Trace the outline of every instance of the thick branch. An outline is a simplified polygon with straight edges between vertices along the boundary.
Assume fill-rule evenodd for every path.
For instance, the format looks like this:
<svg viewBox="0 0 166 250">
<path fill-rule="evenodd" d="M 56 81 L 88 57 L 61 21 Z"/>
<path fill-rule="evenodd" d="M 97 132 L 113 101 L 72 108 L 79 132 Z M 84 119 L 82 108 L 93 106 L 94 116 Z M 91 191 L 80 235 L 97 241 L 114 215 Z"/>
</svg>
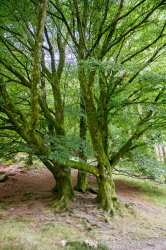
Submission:
<svg viewBox="0 0 166 250">
<path fill-rule="evenodd" d="M 48 0 L 44 0 L 40 2 L 39 9 L 38 24 L 36 37 L 35 42 L 34 54 L 33 63 L 32 77 L 31 94 L 31 112 L 32 110 L 31 119 L 31 130 L 34 130 L 37 125 L 39 117 L 38 104 L 38 85 L 40 81 L 40 55 L 42 47 L 43 36 L 45 23 L 46 14 L 48 2 Z"/>
</svg>

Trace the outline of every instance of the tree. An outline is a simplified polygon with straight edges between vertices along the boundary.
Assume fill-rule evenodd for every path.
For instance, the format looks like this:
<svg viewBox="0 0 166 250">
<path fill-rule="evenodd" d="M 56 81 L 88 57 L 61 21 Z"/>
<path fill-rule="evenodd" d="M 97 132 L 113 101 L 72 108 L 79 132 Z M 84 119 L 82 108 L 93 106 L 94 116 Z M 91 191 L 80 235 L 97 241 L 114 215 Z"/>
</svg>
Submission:
<svg viewBox="0 0 166 250">
<path fill-rule="evenodd" d="M 1 41 L 2 49 L 0 60 L 2 67 L 1 71 L 0 106 L 2 129 L 13 130 L 21 137 L 42 161 L 55 177 L 57 195 L 60 201 L 66 204 L 74 195 L 71 179 L 71 168 L 75 168 L 85 172 L 94 174 L 97 178 L 98 186 L 97 200 L 101 207 L 113 214 L 119 207 L 119 202 L 116 196 L 114 183 L 112 177 L 113 170 L 129 153 L 134 152 L 143 144 L 142 136 L 150 137 L 157 128 L 165 124 L 163 112 L 159 111 L 163 109 L 165 104 L 164 93 L 165 76 L 159 66 L 165 53 L 165 22 L 163 10 L 166 0 L 159 0 L 152 3 L 150 0 L 128 1 L 103 0 L 99 1 L 77 0 L 69 1 L 51 0 L 48 5 L 45 26 L 41 21 L 41 15 L 47 11 L 42 12 L 42 4 L 46 1 L 37 2 L 33 0 L 24 14 L 26 1 L 21 1 L 18 10 L 13 15 L 11 11 L 5 16 L 1 15 L 2 21 Z M 75 110 L 80 108 L 86 113 L 82 116 L 87 120 L 88 130 L 93 147 L 94 155 L 98 163 L 97 168 L 86 163 L 86 157 L 83 148 L 74 149 L 74 145 L 67 139 L 69 133 L 67 123 L 69 117 L 65 110 L 71 101 L 71 92 L 65 87 L 67 77 L 69 85 L 75 93 L 75 100 L 80 98 L 81 91 L 81 101 L 79 105 L 74 104 Z M 70 154 L 74 150 L 79 152 L 81 162 L 71 161 Z M 81 138 L 85 141 L 85 126 L 81 126 L 82 130 Z M 44 42 L 41 46 L 42 37 L 39 32 L 41 24 Z M 14 0 L 7 5 L 14 10 Z M 18 101 L 22 96 L 23 104 L 19 108 Z M 38 18 L 34 18 L 37 12 L 39 12 Z M 68 59 L 72 55 L 73 63 Z M 13 88 L 17 93 L 12 95 Z M 18 95 L 18 87 L 22 94 Z M 79 124 L 79 118 L 74 120 Z M 26 19 L 28 12 L 29 20 Z"/>
<path fill-rule="evenodd" d="M 51 1 L 52 4 L 59 13 L 61 19 L 65 23 L 74 45 L 78 64 L 78 77 L 83 95 L 89 129 L 92 142 L 98 163 L 99 174 L 98 181 L 99 190 L 98 193 L 98 199 L 103 207 L 107 210 L 113 211 L 116 202 L 116 198 L 114 190 L 114 185 L 112 179 L 112 171 L 114 167 L 124 155 L 134 147 L 133 143 L 149 128 L 154 124 L 154 116 L 152 123 L 148 124 L 153 114 L 152 110 L 148 110 L 142 118 L 135 125 L 136 128 L 126 141 L 109 159 L 108 152 L 108 118 L 110 111 L 110 101 L 113 95 L 117 92 L 126 91 L 126 87 L 134 81 L 133 85 L 137 84 L 136 78 L 159 54 L 165 46 L 162 36 L 166 24 L 162 22 L 156 38 L 156 36 L 150 38 L 144 46 L 135 46 L 133 51 L 131 48 L 129 55 L 123 56 L 125 46 L 127 42 L 134 45 L 134 39 L 136 35 L 141 37 L 143 28 L 152 29 L 155 25 L 147 23 L 151 18 L 155 22 L 156 16 L 156 12 L 166 1 L 159 1 L 153 5 L 148 1 L 140 1 L 135 4 L 128 2 L 125 4 L 124 0 L 116 2 L 110 1 L 91 2 L 87 1 L 73 1 L 68 8 L 68 14 L 73 22 L 69 23 L 63 8 L 66 9 L 66 5 L 60 5 L 60 2 Z M 151 52 L 148 54 L 149 58 L 140 62 L 139 68 L 125 77 L 127 71 L 123 65 L 132 62 L 132 59 L 139 58 L 140 54 L 151 47 Z M 109 60 L 113 58 L 113 65 L 106 70 L 103 66 L 103 60 Z M 96 105 L 95 100 L 95 82 L 98 82 L 99 97 Z M 152 101 L 156 104 L 163 93 L 163 89 L 154 96 Z M 160 39 L 161 44 L 158 48 L 153 50 L 153 45 L 157 43 Z M 136 89 L 134 89 L 127 98 L 134 97 Z M 118 75 L 121 67 L 121 75 Z M 142 99 L 142 92 L 141 97 L 136 99 Z M 116 13 L 110 16 L 110 13 Z M 131 104 L 135 103 L 131 100 Z M 118 64 L 120 68 L 117 68 Z"/>
</svg>

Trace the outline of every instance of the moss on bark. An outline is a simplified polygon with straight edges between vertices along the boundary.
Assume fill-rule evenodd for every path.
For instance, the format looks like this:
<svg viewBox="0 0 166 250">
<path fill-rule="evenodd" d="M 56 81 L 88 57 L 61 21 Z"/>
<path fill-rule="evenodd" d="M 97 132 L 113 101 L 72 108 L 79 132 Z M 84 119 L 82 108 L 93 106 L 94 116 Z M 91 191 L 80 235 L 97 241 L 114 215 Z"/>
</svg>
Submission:
<svg viewBox="0 0 166 250">
<path fill-rule="evenodd" d="M 99 207 L 106 211 L 112 215 L 114 215 L 119 209 L 120 211 L 120 203 L 115 193 L 115 186 L 111 176 L 109 175 L 103 175 L 105 176 L 100 175 L 97 179 L 98 183 L 98 190 L 97 201 L 99 205 Z"/>
<path fill-rule="evenodd" d="M 70 205 L 70 203 L 74 197 L 74 190 L 71 179 L 71 172 L 64 172 L 61 170 L 56 176 L 54 175 L 56 181 L 56 185 L 54 189 L 54 190 L 56 193 L 56 199 L 53 205 L 53 206 L 56 210 L 60 210 L 63 209 L 63 210 L 67 209 Z"/>
<path fill-rule="evenodd" d="M 75 187 L 75 190 L 85 193 L 88 189 L 87 174 L 87 173 L 80 171 L 78 171 L 77 179 L 77 183 Z"/>
</svg>

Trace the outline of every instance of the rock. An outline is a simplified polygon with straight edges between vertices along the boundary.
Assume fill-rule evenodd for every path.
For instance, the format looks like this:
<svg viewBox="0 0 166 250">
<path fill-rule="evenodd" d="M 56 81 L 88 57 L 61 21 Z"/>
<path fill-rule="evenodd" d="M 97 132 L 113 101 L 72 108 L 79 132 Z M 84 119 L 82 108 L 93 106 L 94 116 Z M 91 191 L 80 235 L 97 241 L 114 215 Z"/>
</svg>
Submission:
<svg viewBox="0 0 166 250">
<path fill-rule="evenodd" d="M 1 175 L 0 176 L 0 182 L 5 182 L 7 180 L 8 176 L 5 174 Z"/>
<path fill-rule="evenodd" d="M 98 247 L 98 242 L 94 240 L 86 240 L 84 241 L 87 246 L 92 247 L 95 249 L 99 248 Z"/>
<path fill-rule="evenodd" d="M 67 240 L 63 240 L 60 242 L 62 247 L 65 247 L 67 245 L 68 241 Z"/>
</svg>

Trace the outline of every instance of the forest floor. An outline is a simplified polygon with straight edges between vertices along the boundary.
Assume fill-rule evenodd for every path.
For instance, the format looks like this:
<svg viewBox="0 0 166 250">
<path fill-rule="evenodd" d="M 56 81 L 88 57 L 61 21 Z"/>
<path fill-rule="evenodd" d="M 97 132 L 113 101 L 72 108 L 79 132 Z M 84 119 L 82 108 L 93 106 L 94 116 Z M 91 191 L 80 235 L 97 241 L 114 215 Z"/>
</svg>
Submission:
<svg viewBox="0 0 166 250">
<path fill-rule="evenodd" d="M 52 175 L 44 168 L 35 171 L 32 169 L 27 169 L 20 164 L 8 166 L 0 166 L 0 172 L 8 174 L 8 179 L 4 182 L 0 184 L 0 250 L 56 250 L 63 249 L 61 240 L 72 241 L 79 241 L 90 240 L 99 242 L 105 245 L 110 249 L 115 250 L 148 250 L 152 249 L 159 250 L 166 250 L 166 204 L 158 191 L 152 197 L 145 192 L 137 183 L 137 181 L 133 181 L 128 178 L 115 177 L 116 191 L 118 196 L 123 202 L 128 204 L 128 209 L 125 210 L 123 214 L 111 218 L 105 213 L 97 209 L 95 202 L 95 194 L 90 193 L 82 194 L 76 191 L 76 197 L 72 204 L 71 208 L 66 212 L 62 211 L 58 213 L 49 205 L 53 203 L 54 197 L 52 190 L 55 184 Z M 96 188 L 96 182 L 94 176 L 89 176 L 89 181 L 92 186 Z M 72 174 L 74 184 L 76 181 L 76 177 L 77 171 L 74 170 Z M 164 191 L 166 196 L 166 189 L 163 188 Z"/>
</svg>

